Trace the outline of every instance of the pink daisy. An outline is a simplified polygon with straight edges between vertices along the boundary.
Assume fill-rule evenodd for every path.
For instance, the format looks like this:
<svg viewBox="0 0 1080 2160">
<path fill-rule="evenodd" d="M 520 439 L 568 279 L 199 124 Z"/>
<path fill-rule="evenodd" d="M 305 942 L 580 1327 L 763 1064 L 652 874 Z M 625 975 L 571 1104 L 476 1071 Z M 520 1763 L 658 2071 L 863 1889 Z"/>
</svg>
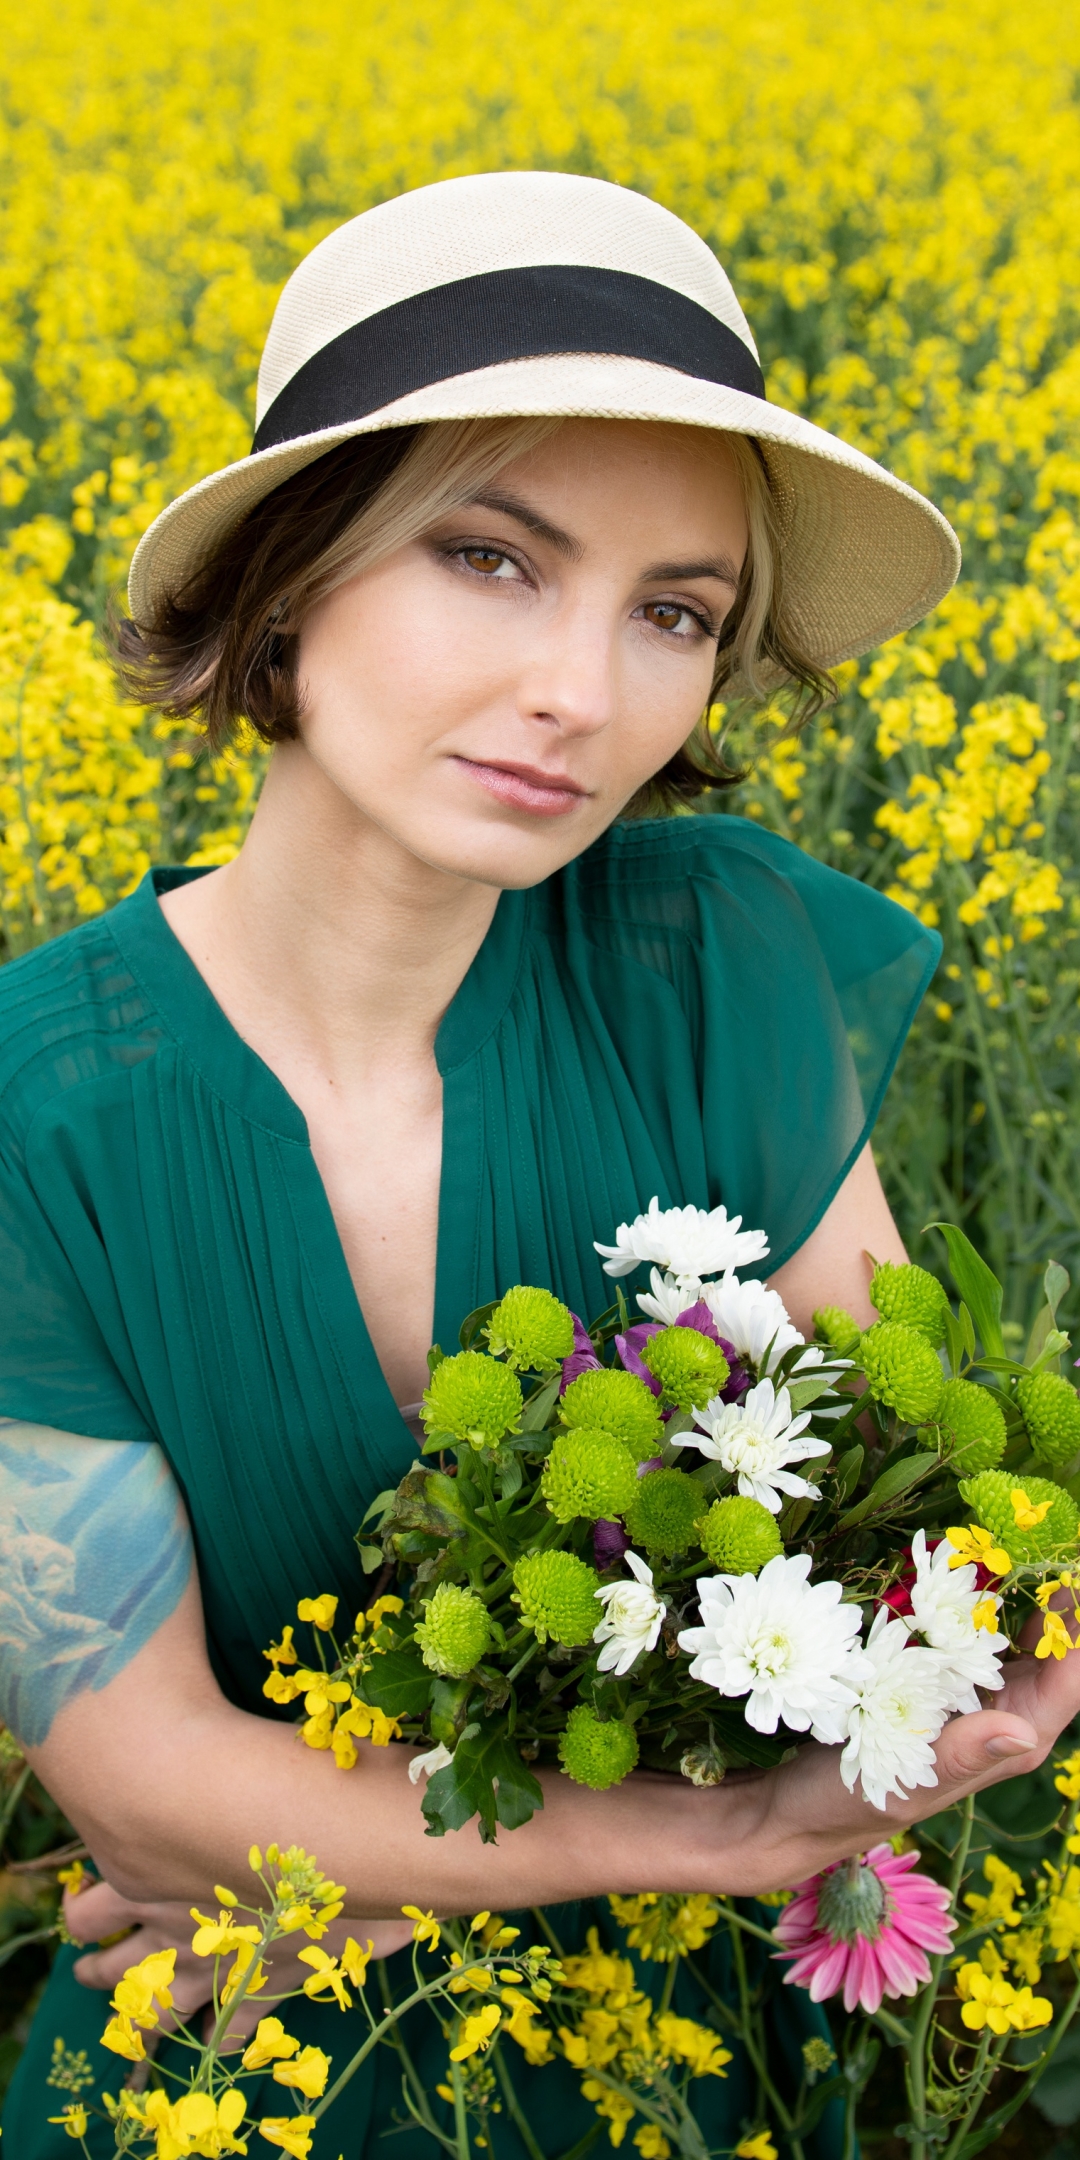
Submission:
<svg viewBox="0 0 1080 2160">
<path fill-rule="evenodd" d="M 775 1925 L 775 1938 L 784 1946 L 778 1955 L 793 1961 L 784 1982 L 806 1987 L 817 2003 L 843 1990 L 844 2007 L 849 2013 L 858 2005 L 871 2014 L 879 2008 L 883 1996 L 913 1995 L 931 1976 L 926 1953 L 946 1952 L 958 1921 L 949 1915 L 949 1893 L 917 1868 L 918 1852 L 895 1854 L 887 1842 L 800 1883 Z"/>
</svg>

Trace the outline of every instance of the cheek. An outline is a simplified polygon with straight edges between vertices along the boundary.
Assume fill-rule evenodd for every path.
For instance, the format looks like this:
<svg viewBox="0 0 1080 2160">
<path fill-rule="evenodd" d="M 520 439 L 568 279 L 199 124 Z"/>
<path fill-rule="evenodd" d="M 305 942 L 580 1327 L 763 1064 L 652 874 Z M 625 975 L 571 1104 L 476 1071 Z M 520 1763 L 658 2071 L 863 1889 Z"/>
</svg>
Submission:
<svg viewBox="0 0 1080 2160">
<path fill-rule="evenodd" d="M 459 721 L 481 710 L 514 673 L 513 639 L 492 640 L 489 624 L 455 606 L 438 581 L 411 583 L 375 576 L 332 600 L 303 633 L 299 672 L 307 694 L 303 735 L 320 757 L 363 751 L 366 762 L 392 752 L 398 761 L 411 741 L 419 749 Z"/>
<path fill-rule="evenodd" d="M 645 778 L 669 761 L 691 736 L 709 702 L 715 668 L 715 647 L 710 643 L 677 658 L 667 651 L 632 649 L 628 652 L 620 687 L 621 735 L 628 757 L 634 760 Z"/>
</svg>

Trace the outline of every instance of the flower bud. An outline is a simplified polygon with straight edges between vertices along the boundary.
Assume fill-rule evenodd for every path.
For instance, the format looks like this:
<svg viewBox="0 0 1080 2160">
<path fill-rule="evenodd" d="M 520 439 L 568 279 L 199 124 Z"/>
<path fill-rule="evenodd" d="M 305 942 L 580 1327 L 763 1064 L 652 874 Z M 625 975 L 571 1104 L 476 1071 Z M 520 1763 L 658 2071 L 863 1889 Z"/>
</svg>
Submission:
<svg viewBox="0 0 1080 2160">
<path fill-rule="evenodd" d="M 473 1669 L 486 1652 L 491 1642 L 490 1620 L 485 1605 L 470 1589 L 444 1582 L 437 1586 L 415 1631 L 425 1666 L 444 1677 L 462 1678 Z"/>
<path fill-rule="evenodd" d="M 590 1641 L 602 1615 L 596 1596 L 600 1581 L 594 1569 L 569 1552 L 538 1552 L 519 1559 L 514 1568 L 515 1597 L 521 1608 L 523 1621 L 534 1630 L 541 1643 L 551 1638 L 567 1646 L 582 1646 Z"/>
<path fill-rule="evenodd" d="M 944 1342 L 947 1300 L 940 1281 L 926 1270 L 912 1263 L 896 1264 L 886 1261 L 876 1268 L 869 1287 L 870 1301 L 883 1320 L 898 1322 L 920 1331 L 935 1348 Z"/>
<path fill-rule="evenodd" d="M 699 1539 L 709 1560 L 718 1572 L 731 1575 L 757 1574 L 767 1562 L 782 1552 L 782 1541 L 775 1516 L 757 1500 L 749 1496 L 735 1495 L 713 1503 L 699 1526 Z"/>
<path fill-rule="evenodd" d="M 445 1437 L 449 1444 L 467 1444 L 476 1450 L 496 1447 L 508 1431 L 517 1429 L 523 1403 L 520 1382 L 504 1363 L 481 1352 L 468 1351 L 444 1359 L 435 1369 L 423 1398 L 421 1414 L 428 1436 Z"/>
<path fill-rule="evenodd" d="M 573 1781 L 596 1790 L 605 1790 L 621 1782 L 638 1760 L 638 1741 L 633 1726 L 619 1719 L 602 1722 L 589 1705 L 580 1704 L 571 1711 L 558 1746 L 559 1757 L 564 1771 Z"/>
<path fill-rule="evenodd" d="M 640 1461 L 655 1453 L 663 1434 L 663 1427 L 655 1395 L 635 1374 L 616 1368 L 583 1371 L 570 1385 L 561 1399 L 560 1414 L 564 1425 L 601 1429 L 626 1442 Z"/>
<path fill-rule="evenodd" d="M 703 1494 L 700 1485 L 684 1471 L 674 1468 L 660 1468 L 645 1473 L 640 1479 L 625 1518 L 631 1537 L 648 1552 L 672 1557 L 697 1542 L 696 1527 L 703 1510 Z"/>
<path fill-rule="evenodd" d="M 870 1393 L 874 1398 L 895 1409 L 900 1419 L 917 1425 L 935 1416 L 943 1392 L 944 1377 L 938 1357 L 924 1333 L 898 1322 L 882 1320 L 862 1336 L 856 1357 L 865 1372 Z"/>
<path fill-rule="evenodd" d="M 1070 1382 L 1060 1375 L 1046 1371 L 1025 1376 L 1018 1382 L 1016 1394 L 1036 1458 L 1060 1469 L 1080 1450 L 1080 1399 Z"/>
<path fill-rule="evenodd" d="M 542 1475 L 541 1488 L 550 1510 L 561 1524 L 577 1518 L 612 1521 L 623 1516 L 639 1485 L 635 1457 L 625 1442 L 600 1429 L 574 1428 L 556 1435 Z"/>
<path fill-rule="evenodd" d="M 935 1420 L 955 1444 L 949 1466 L 958 1474 L 970 1475 L 994 1468 L 1004 1453 L 1007 1436 L 1004 1416 L 996 1393 L 985 1387 L 960 1379 L 951 1379 L 945 1383 Z"/>
<path fill-rule="evenodd" d="M 574 1345 L 573 1319 L 569 1309 L 545 1289 L 519 1285 L 508 1290 L 492 1313 L 485 1332 L 491 1352 L 519 1371 L 551 1372 L 572 1353 Z"/>
</svg>

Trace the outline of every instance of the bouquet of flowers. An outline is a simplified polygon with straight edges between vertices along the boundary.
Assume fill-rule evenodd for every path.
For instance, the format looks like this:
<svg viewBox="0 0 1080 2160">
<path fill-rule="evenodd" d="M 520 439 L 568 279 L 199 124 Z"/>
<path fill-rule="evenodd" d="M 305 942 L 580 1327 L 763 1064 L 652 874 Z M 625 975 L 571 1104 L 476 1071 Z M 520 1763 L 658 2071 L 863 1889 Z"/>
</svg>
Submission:
<svg viewBox="0 0 1080 2160">
<path fill-rule="evenodd" d="M 1080 1399 L 1057 1365 L 1068 1342 L 1055 1320 L 1069 1278 L 1053 1261 L 1045 1272 L 1045 1301 L 1021 1362 L 1006 1354 L 999 1283 L 959 1229 L 942 1224 L 959 1303 L 921 1266 L 876 1265 L 869 1291 L 878 1320 L 866 1331 L 838 1307 L 819 1310 L 811 1344 L 794 1327 L 778 1294 L 745 1272 L 767 1257 L 766 1237 L 719 1208 L 659 1208 L 657 1201 L 599 1250 L 617 1302 L 587 1326 L 546 1288 L 518 1285 L 464 1321 L 456 1354 L 430 1351 L 423 1456 L 393 1491 L 379 1495 L 359 1533 L 365 1567 L 397 1580 L 338 1642 L 334 1596 L 303 1598 L 297 1612 L 313 1627 L 316 1657 L 302 1664 L 291 1626 L 270 1650 L 269 1699 L 303 1704 L 302 1739 L 351 1768 L 358 1738 L 422 1743 L 411 1769 L 431 1835 L 477 1820 L 483 1840 L 524 1823 L 543 1802 L 533 1765 L 548 1763 L 595 1790 L 614 1786 L 640 1762 L 711 1786 L 732 1766 L 777 1764 L 807 1736 L 842 1748 L 842 1777 L 875 1807 L 935 1781 L 932 1745 L 949 1716 L 979 1709 L 1031 1612 L 1045 1616 L 1037 1656 L 1061 1656 L 1075 1641 L 1056 1592 L 1073 1589 L 1080 1515 Z M 622 1285 L 648 1268 L 633 1317 Z"/>
</svg>

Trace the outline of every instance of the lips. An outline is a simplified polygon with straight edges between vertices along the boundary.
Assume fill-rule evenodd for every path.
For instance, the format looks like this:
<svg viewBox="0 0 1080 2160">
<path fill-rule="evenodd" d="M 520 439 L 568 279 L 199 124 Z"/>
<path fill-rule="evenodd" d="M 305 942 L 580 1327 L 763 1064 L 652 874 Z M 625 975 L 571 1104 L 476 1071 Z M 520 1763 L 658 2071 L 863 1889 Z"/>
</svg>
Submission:
<svg viewBox="0 0 1080 2160">
<path fill-rule="evenodd" d="M 541 769 L 487 764 L 459 757 L 455 761 L 467 775 L 508 807 L 545 817 L 565 815 L 586 798 L 586 791 L 564 776 L 545 773 Z"/>
</svg>

